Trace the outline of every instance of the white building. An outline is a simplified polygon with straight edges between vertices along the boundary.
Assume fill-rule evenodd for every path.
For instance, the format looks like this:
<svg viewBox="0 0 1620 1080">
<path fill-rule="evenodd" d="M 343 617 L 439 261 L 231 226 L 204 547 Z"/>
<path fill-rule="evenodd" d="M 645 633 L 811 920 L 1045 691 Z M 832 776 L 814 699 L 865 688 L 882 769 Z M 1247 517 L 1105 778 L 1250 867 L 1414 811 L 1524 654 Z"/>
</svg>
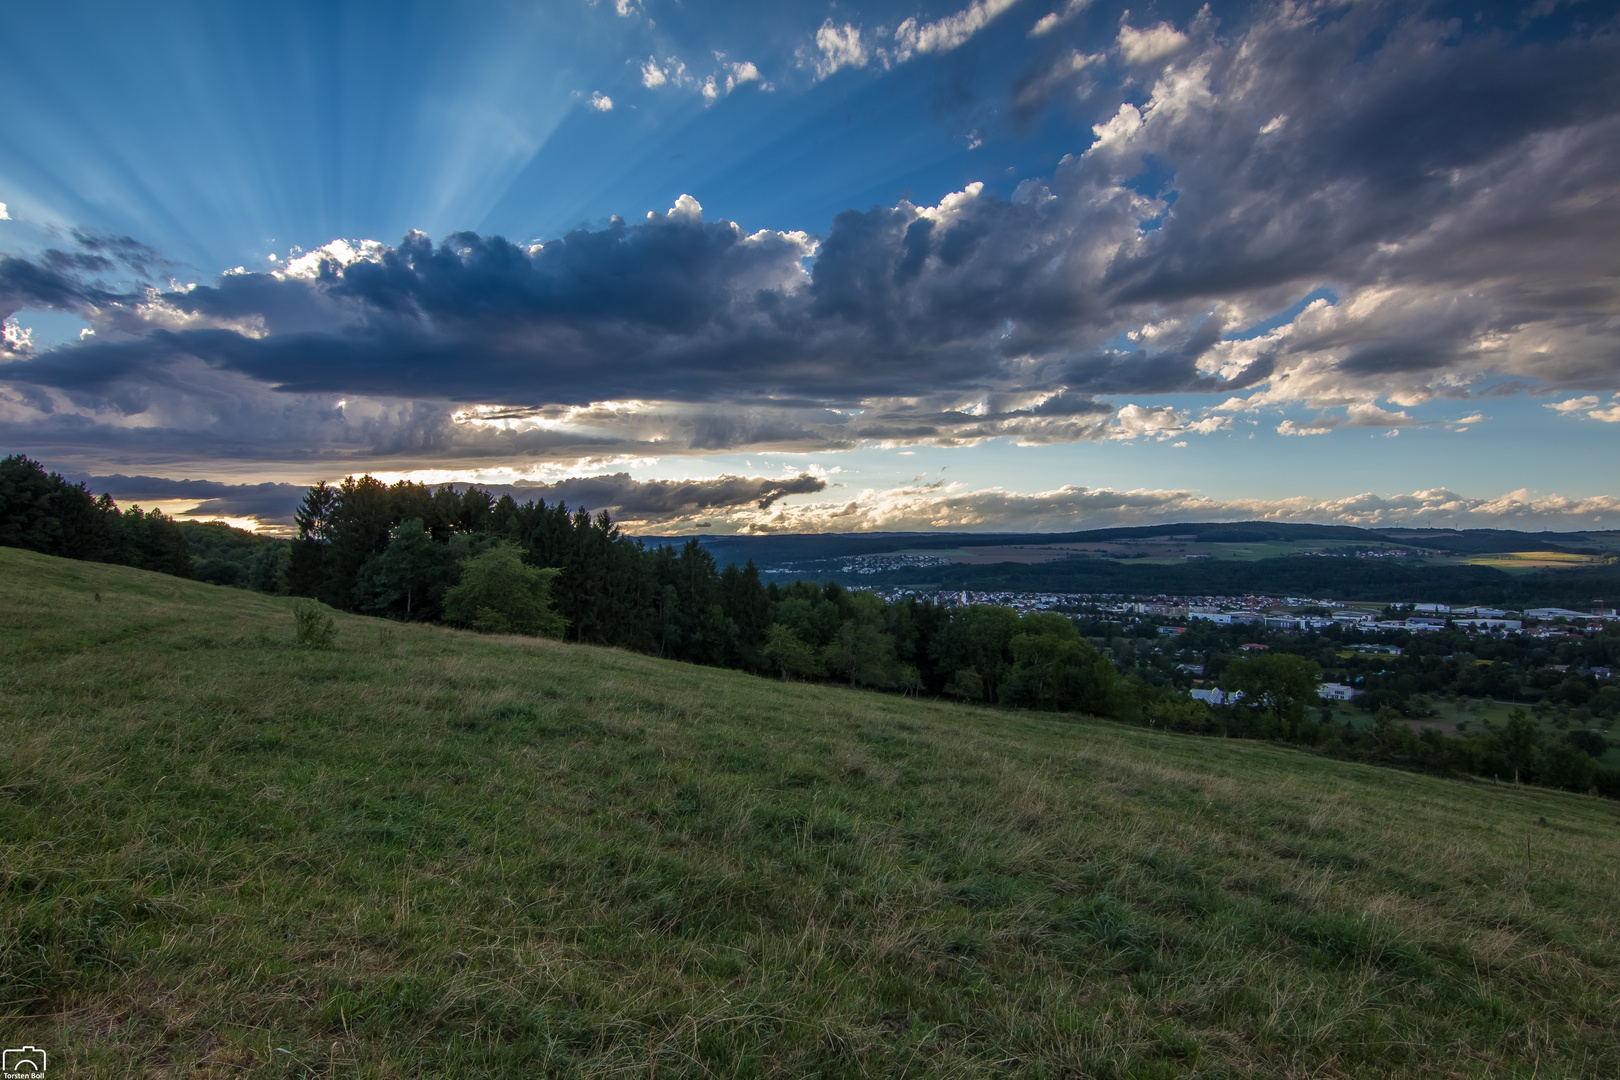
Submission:
<svg viewBox="0 0 1620 1080">
<path fill-rule="evenodd" d="M 1355 696 L 1356 692 L 1352 687 L 1339 683 L 1322 683 L 1319 688 L 1319 694 L 1322 700 L 1341 701 L 1349 701 Z"/>
<path fill-rule="evenodd" d="M 1458 619 L 1454 621 L 1457 627 L 1478 630 L 1490 630 L 1517 631 L 1522 629 L 1522 620 L 1484 617 Z"/>
<path fill-rule="evenodd" d="M 1243 695 L 1240 691 L 1229 692 L 1221 689 L 1195 689 L 1190 691 L 1193 698 L 1214 705 L 1222 705 L 1236 702 L 1242 699 Z"/>
</svg>

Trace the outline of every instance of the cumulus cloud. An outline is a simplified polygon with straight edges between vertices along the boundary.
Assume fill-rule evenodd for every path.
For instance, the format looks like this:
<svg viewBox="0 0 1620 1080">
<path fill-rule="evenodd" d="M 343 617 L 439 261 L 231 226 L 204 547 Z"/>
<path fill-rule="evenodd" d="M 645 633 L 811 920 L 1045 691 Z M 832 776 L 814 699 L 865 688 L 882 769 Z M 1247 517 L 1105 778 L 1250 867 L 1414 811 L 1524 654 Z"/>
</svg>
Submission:
<svg viewBox="0 0 1620 1080">
<path fill-rule="evenodd" d="M 1117 39 L 1118 49 L 1124 62 L 1131 65 L 1147 65 L 1166 59 L 1185 49 L 1190 43 L 1188 37 L 1168 23 L 1161 23 L 1156 26 L 1144 29 L 1138 29 L 1122 24 Z"/>
<path fill-rule="evenodd" d="M 1394 527 L 1553 529 L 1591 528 L 1594 518 L 1611 523 L 1620 518 L 1620 498 L 1609 496 L 1576 498 L 1518 490 L 1492 498 L 1469 498 L 1443 488 L 1382 496 L 1370 492 L 1339 499 L 1312 498 L 1216 500 L 1187 489 L 1116 489 L 1067 486 L 1043 492 L 1025 493 L 939 481 L 885 490 L 864 490 L 848 500 L 822 501 L 731 513 L 724 527 L 740 532 L 971 531 L 1066 531 L 1115 526 L 1184 522 L 1264 520 Z"/>
<path fill-rule="evenodd" d="M 1153 56 L 1156 73 L 1139 67 L 1050 174 L 1026 179 L 1007 197 L 974 183 L 937 200 L 841 212 L 819 236 L 707 220 L 691 195 L 662 212 L 523 244 L 473 233 L 333 242 L 261 272 L 235 271 L 192 289 L 162 283 L 157 254 L 130 238 L 76 234 L 58 249 L 0 257 L 0 320 L 33 310 L 73 312 L 95 332 L 85 340 L 44 351 L 10 321 L 0 379 L 0 423 L 25 444 L 82 463 L 233 459 L 364 464 L 377 458 L 562 461 L 740 449 L 969 444 L 991 438 L 1044 442 L 1201 435 L 1201 410 L 1159 411 L 1150 394 L 1203 394 L 1250 409 L 1306 409 L 1318 419 L 1283 421 L 1289 434 L 1358 426 L 1400 431 L 1425 401 L 1532 390 L 1593 403 L 1561 411 L 1601 422 L 1615 417 L 1614 311 L 1620 307 L 1620 38 L 1598 35 L 1513 44 L 1414 16 L 1387 24 L 1380 10 L 1287 7 L 1224 29 L 1121 26 L 1114 56 L 1048 55 L 1070 80 Z M 877 58 L 859 27 L 824 23 L 810 62 L 819 75 Z M 958 42 L 1002 9 L 986 2 L 907 31 L 914 52 Z M 642 83 L 701 88 L 678 60 L 648 58 Z M 740 61 L 717 68 L 712 90 L 764 81 Z M 1147 169 L 1166 177 L 1162 190 L 1141 183 Z"/>
<path fill-rule="evenodd" d="M 842 68 L 863 68 L 869 63 L 870 55 L 867 45 L 863 42 L 861 29 L 848 23 L 839 28 L 829 17 L 815 34 L 815 54 L 800 53 L 801 63 L 811 68 L 817 80 L 827 78 Z"/>
<path fill-rule="evenodd" d="M 590 106 L 594 109 L 601 112 L 607 112 L 612 110 L 614 106 L 612 98 L 599 92 L 593 92 L 589 102 Z"/>
<path fill-rule="evenodd" d="M 1580 397 L 1546 405 L 1545 407 L 1566 415 L 1583 414 L 1588 418 L 1604 422 L 1620 422 L 1620 395 L 1616 395 L 1607 409 L 1600 406 L 1600 398 L 1596 395 L 1585 395 Z"/>
<path fill-rule="evenodd" d="M 0 221 L 11 220 L 6 204 L 0 201 Z"/>
<path fill-rule="evenodd" d="M 684 73 L 685 65 L 674 57 L 668 58 L 662 66 L 655 57 L 649 57 L 647 61 L 641 65 L 641 74 L 644 87 L 652 89 L 662 86 L 674 79 L 678 80 Z"/>
</svg>

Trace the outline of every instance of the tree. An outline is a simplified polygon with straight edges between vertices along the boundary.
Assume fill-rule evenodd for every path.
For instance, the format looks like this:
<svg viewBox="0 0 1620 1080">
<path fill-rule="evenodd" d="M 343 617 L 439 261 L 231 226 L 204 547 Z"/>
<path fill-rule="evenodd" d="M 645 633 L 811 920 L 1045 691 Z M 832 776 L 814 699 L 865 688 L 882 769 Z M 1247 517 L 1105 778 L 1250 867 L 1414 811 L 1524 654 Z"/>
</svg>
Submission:
<svg viewBox="0 0 1620 1080">
<path fill-rule="evenodd" d="M 103 508 L 83 485 L 72 485 L 56 473 L 47 474 L 38 462 L 17 453 L 0 460 L 0 545 L 23 548 L 47 554 L 80 559 L 96 558 L 106 514 Z"/>
<path fill-rule="evenodd" d="M 1239 707 L 1257 721 L 1255 734 L 1267 737 L 1282 735 L 1292 739 L 1298 737 L 1300 724 L 1306 719 L 1308 709 L 1319 704 L 1321 668 L 1316 662 L 1292 655 L 1274 653 L 1255 657 L 1240 658 L 1229 663 L 1222 677 L 1225 689 L 1243 694 Z"/>
<path fill-rule="evenodd" d="M 356 604 L 360 610 L 381 614 L 399 614 L 406 620 L 435 617 L 443 598 L 449 566 L 449 548 L 433 541 L 420 519 L 411 519 L 396 526 L 391 532 L 388 548 L 366 561 L 360 570 L 354 592 Z"/>
<path fill-rule="evenodd" d="M 848 678 L 851 688 L 858 684 L 876 687 L 893 686 L 896 659 L 893 638 L 873 623 L 850 619 L 845 622 L 823 652 L 823 658 L 829 671 Z"/>
<path fill-rule="evenodd" d="M 561 637 L 566 628 L 566 621 L 551 608 L 551 585 L 560 571 L 554 568 L 540 569 L 525 565 L 516 546 L 502 542 L 462 563 L 460 580 L 446 592 L 444 600 L 445 618 L 450 622 L 488 632 L 525 634 L 537 636 Z"/>
<path fill-rule="evenodd" d="M 976 605 L 954 610 L 933 642 L 932 651 L 942 672 L 952 673 L 971 666 L 979 675 L 985 698 L 994 698 L 1001 679 L 1008 666 L 1008 649 L 1011 640 L 1018 630 L 1018 615 L 1009 608 Z"/>
<path fill-rule="evenodd" d="M 1502 738 L 1503 750 L 1514 772 L 1515 783 L 1520 782 L 1521 772 L 1528 772 L 1535 760 L 1538 741 L 1538 731 L 1534 720 L 1522 709 L 1516 708 L 1510 711 Z"/>
<path fill-rule="evenodd" d="M 942 691 L 945 695 L 959 698 L 965 701 L 983 701 L 985 692 L 983 681 L 976 669 L 971 666 L 955 670 L 945 684 Z"/>
<path fill-rule="evenodd" d="M 824 669 L 820 658 L 812 647 L 808 645 L 788 626 L 776 622 L 768 629 L 762 653 L 771 665 L 779 670 L 783 681 L 788 681 L 789 677 L 809 678 L 821 674 Z"/>
<path fill-rule="evenodd" d="M 254 590 L 275 595 L 288 595 L 290 591 L 290 577 L 292 558 L 291 544 L 285 541 L 277 541 L 262 545 L 255 553 L 248 569 L 248 586 Z"/>
<path fill-rule="evenodd" d="M 1024 617 L 1007 647 L 1013 661 L 1001 686 L 1000 696 L 1005 703 L 1045 709 L 1075 710 L 1101 716 L 1121 718 L 1129 711 L 1130 692 L 1109 659 L 1098 654 L 1090 642 L 1081 638 L 1071 619 L 1054 613 L 1038 613 Z"/>
</svg>

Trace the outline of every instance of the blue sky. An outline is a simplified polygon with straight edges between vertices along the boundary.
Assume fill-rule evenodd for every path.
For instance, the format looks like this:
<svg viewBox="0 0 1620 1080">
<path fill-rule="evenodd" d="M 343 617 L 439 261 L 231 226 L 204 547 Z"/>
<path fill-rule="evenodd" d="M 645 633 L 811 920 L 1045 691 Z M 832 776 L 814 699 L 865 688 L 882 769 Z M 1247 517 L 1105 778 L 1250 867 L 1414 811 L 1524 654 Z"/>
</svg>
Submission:
<svg viewBox="0 0 1620 1080">
<path fill-rule="evenodd" d="M 1620 45 L 1609 5 L 1146 4 L 1028 0 L 760 5 L 568 0 L 547 4 L 31 5 L 7 12 L 8 64 L 0 68 L 0 445 L 133 498 L 186 510 L 209 481 L 207 512 L 275 525 L 296 485 L 351 473 L 511 484 L 544 497 L 589 498 L 644 531 L 897 528 L 1064 529 L 1127 522 L 1248 517 L 1542 528 L 1620 527 Z"/>
</svg>

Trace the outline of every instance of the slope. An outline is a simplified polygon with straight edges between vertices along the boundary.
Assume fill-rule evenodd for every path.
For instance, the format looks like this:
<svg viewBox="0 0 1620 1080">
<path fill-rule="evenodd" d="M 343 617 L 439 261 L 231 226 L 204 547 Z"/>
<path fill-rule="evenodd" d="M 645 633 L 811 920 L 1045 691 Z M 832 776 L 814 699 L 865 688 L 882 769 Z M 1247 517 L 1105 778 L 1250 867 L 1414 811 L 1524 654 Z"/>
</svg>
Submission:
<svg viewBox="0 0 1620 1080">
<path fill-rule="evenodd" d="M 1620 899 L 1616 805 L 1591 798 L 1423 777 L 1334 762 L 1283 749 L 765 680 L 607 650 L 341 617 L 334 651 L 291 648 L 292 602 L 120 568 L 0 550 L 0 1016 L 8 1046 L 37 1045 L 68 1075 L 661 1076 L 1611 1076 L 1619 1073 Z"/>
</svg>

